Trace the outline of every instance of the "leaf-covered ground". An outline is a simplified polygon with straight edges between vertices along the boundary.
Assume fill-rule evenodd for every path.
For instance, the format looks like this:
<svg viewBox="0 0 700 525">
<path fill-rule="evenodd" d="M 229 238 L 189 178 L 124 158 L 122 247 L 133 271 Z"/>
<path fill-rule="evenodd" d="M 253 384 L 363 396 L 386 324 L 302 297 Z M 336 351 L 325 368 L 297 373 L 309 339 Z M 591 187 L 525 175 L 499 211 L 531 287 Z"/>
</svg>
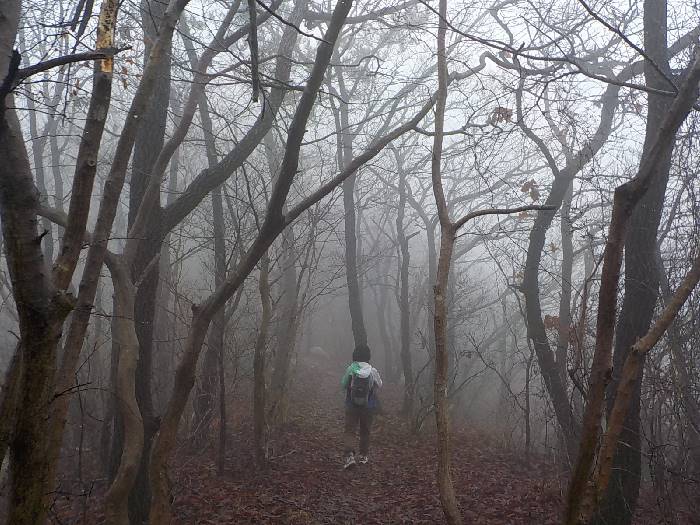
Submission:
<svg viewBox="0 0 700 525">
<path fill-rule="evenodd" d="M 171 469 L 174 513 L 177 525 L 201 524 L 431 524 L 444 523 L 435 480 L 434 438 L 429 427 L 419 436 L 412 435 L 397 414 L 401 392 L 399 387 L 386 387 L 382 395 L 385 414 L 377 418 L 373 434 L 369 463 L 348 471 L 341 469 L 342 396 L 338 384 L 340 373 L 327 372 L 332 366 L 319 367 L 304 363 L 304 377 L 297 378 L 292 387 L 289 423 L 277 438 L 269 467 L 261 471 L 254 466 L 249 397 L 241 398 L 229 407 L 231 420 L 224 475 L 218 476 L 214 460 L 214 446 L 193 452 L 185 445 L 176 453 Z M 535 457 L 528 460 L 516 452 L 505 450 L 476 429 L 454 428 L 452 441 L 453 479 L 465 524 L 515 525 L 520 524 L 559 524 L 566 481 L 554 467 Z M 53 523 L 99 524 L 104 522 L 101 510 L 104 487 L 98 483 L 87 499 L 59 497 L 53 510 Z M 672 523 L 660 517 L 654 497 L 647 488 L 641 498 L 635 525 Z M 674 524 L 699 523 L 691 512 L 679 513 Z"/>
<path fill-rule="evenodd" d="M 315 370 L 316 380 L 294 386 L 291 421 L 277 445 L 269 467 L 262 471 L 256 470 L 252 457 L 251 434 L 247 424 L 232 436 L 225 474 L 217 476 L 212 453 L 179 458 L 174 469 L 175 495 L 174 504 L 179 524 L 268 523 L 310 524 L 335 523 L 439 523 L 444 522 L 435 481 L 435 457 L 433 437 L 428 433 L 418 438 L 409 434 L 394 413 L 397 405 L 390 390 L 384 394 L 386 416 L 379 417 L 374 431 L 369 463 L 348 471 L 341 469 L 340 443 L 342 424 L 342 397 L 337 385 L 338 377 Z M 492 524 L 556 524 L 560 506 L 560 485 L 552 471 L 536 460 L 527 462 L 521 457 L 493 447 L 475 431 L 456 429 L 453 438 L 454 481 L 461 509 L 467 523 Z"/>
</svg>

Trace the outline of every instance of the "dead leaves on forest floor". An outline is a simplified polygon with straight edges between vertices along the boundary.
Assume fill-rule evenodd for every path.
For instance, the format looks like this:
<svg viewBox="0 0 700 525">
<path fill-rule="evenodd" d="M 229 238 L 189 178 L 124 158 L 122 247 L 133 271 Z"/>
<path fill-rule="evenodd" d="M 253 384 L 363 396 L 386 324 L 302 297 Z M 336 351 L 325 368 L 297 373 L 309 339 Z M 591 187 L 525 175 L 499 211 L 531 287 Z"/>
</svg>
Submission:
<svg viewBox="0 0 700 525">
<path fill-rule="evenodd" d="M 381 397 L 386 413 L 376 420 L 369 463 L 348 472 L 341 470 L 340 442 L 343 412 L 337 375 L 312 368 L 306 371 L 315 379 L 293 387 L 290 423 L 277 441 L 273 457 L 267 469 L 259 471 L 254 464 L 248 399 L 239 399 L 230 408 L 232 434 L 228 436 L 229 448 L 224 476 L 217 476 L 212 447 L 197 454 L 186 454 L 184 446 L 178 451 L 171 467 L 173 510 L 178 524 L 283 524 L 298 525 L 321 524 L 427 524 L 444 523 L 436 486 L 434 441 L 429 428 L 420 436 L 412 435 L 396 413 L 401 397 L 401 387 L 387 387 Z M 522 456 L 495 445 L 488 437 L 474 429 L 456 428 L 452 436 L 453 479 L 465 524 L 515 525 L 520 524 L 542 525 L 559 523 L 566 480 L 557 477 L 555 468 L 534 457 L 529 463 Z M 98 485 L 88 504 L 63 498 L 54 510 L 60 517 L 55 523 L 95 524 L 104 522 L 101 510 L 102 489 Z M 641 496 L 637 525 L 668 523 L 658 517 L 659 510 L 652 496 Z M 687 512 L 676 523 L 692 523 Z"/>
<path fill-rule="evenodd" d="M 219 478 L 213 460 L 203 455 L 180 458 L 173 469 L 175 515 L 181 524 L 272 523 L 305 524 L 357 523 L 370 524 L 419 523 L 431 524 L 444 522 L 435 481 L 436 462 L 433 439 L 429 434 L 417 438 L 406 431 L 396 417 L 388 416 L 381 418 L 373 435 L 369 465 L 359 465 L 351 471 L 341 470 L 340 443 L 342 424 L 342 394 L 334 388 L 335 378 L 328 377 L 316 392 L 296 387 L 294 397 L 307 400 L 295 409 L 296 414 L 287 427 L 268 468 L 262 471 L 255 468 L 252 457 L 252 435 L 248 426 L 231 436 L 225 474 Z M 453 478 L 465 523 L 484 524 L 557 524 L 561 503 L 558 482 L 550 469 L 536 461 L 525 463 L 522 458 L 491 446 L 476 432 L 457 429 L 453 435 Z M 323 399 L 332 402 L 324 406 Z"/>
<path fill-rule="evenodd" d="M 379 437 L 375 441 L 370 463 L 344 472 L 331 433 L 295 433 L 296 452 L 271 461 L 269 468 L 262 472 L 255 470 L 251 461 L 237 455 L 230 458 L 225 475 L 218 478 L 213 462 L 202 459 L 179 466 L 176 470 L 179 488 L 175 504 L 180 523 L 280 523 L 300 524 L 333 523 L 438 523 L 443 521 L 434 478 L 435 459 L 430 440 L 405 445 L 399 441 L 390 442 Z M 500 524 L 535 524 L 556 523 L 560 505 L 558 491 L 538 467 L 513 466 L 514 458 L 492 451 L 461 434 L 456 436 L 454 449 L 454 481 L 463 514 L 467 523 Z"/>
</svg>

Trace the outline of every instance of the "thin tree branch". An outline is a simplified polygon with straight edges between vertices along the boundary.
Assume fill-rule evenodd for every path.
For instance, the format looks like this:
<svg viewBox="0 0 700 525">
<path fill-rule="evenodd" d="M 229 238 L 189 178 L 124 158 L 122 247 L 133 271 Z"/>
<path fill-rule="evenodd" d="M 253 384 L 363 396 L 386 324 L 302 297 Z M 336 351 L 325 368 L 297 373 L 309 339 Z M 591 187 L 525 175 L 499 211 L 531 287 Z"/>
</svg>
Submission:
<svg viewBox="0 0 700 525">
<path fill-rule="evenodd" d="M 353 16 L 346 19 L 346 25 L 356 24 L 371 21 L 375 21 L 382 16 L 397 13 L 407 8 L 417 4 L 419 0 L 410 0 L 398 5 L 381 8 L 362 15 Z M 308 11 L 305 18 L 309 21 L 326 21 L 330 20 L 331 14 L 322 12 L 312 11 Z"/>
<path fill-rule="evenodd" d="M 274 17 L 284 24 L 295 29 L 298 33 L 302 35 L 316 40 L 320 42 L 329 43 L 329 42 L 310 33 L 303 31 L 299 26 L 292 23 L 286 20 L 277 13 L 273 11 L 260 0 L 255 0 L 255 2 Z"/>
<path fill-rule="evenodd" d="M 480 216 L 491 215 L 498 215 L 518 213 L 526 211 L 553 211 L 557 209 L 557 206 L 547 205 L 529 205 L 513 208 L 492 208 L 471 212 L 454 222 L 454 227 L 456 231 L 469 221 Z"/>
<path fill-rule="evenodd" d="M 72 63 L 85 61 L 98 60 L 112 57 L 121 52 L 131 49 L 132 46 L 123 46 L 125 47 L 100 49 L 99 51 L 92 51 L 67 55 L 44 61 L 38 63 L 18 70 L 14 80 L 14 88 L 20 82 L 33 75 L 57 67 Z"/>
<path fill-rule="evenodd" d="M 675 94 L 678 94 L 678 89 L 675 83 L 650 56 L 641 48 L 635 44 L 618 28 L 609 23 L 597 13 L 583 0 L 577 0 L 591 16 L 619 37 L 628 45 L 641 55 L 671 86 Z"/>
<path fill-rule="evenodd" d="M 673 91 L 660 90 L 639 84 L 619 80 L 619 78 L 611 78 L 586 70 L 580 62 L 576 58 L 568 56 L 539 56 L 527 52 L 523 52 L 523 47 L 517 48 L 503 42 L 489 40 L 460 30 L 446 20 L 447 27 L 452 31 L 474 42 L 476 42 L 496 50 L 509 53 L 515 56 L 524 58 L 535 61 L 546 62 L 553 62 L 569 64 L 575 67 L 577 72 L 591 78 L 605 83 L 656 94 L 673 97 L 676 93 Z M 433 13 L 438 14 L 438 12 L 424 0 L 417 0 Z M 696 33 L 694 29 L 689 36 Z"/>
</svg>

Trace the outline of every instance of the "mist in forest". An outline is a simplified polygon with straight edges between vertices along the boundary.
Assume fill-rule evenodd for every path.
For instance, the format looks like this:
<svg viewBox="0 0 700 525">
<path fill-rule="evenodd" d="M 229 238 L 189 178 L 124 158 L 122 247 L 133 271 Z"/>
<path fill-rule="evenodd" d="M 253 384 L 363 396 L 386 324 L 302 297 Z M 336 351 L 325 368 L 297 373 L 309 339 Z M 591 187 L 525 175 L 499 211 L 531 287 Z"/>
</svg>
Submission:
<svg viewBox="0 0 700 525">
<path fill-rule="evenodd" d="M 700 68 L 700 12 L 696 3 L 673 0 L 616 1 L 316 0 L 6 0 L 0 8 L 0 520 L 7 524 L 386 523 L 629 525 L 698 523 L 700 469 L 699 297 L 698 124 Z"/>
</svg>

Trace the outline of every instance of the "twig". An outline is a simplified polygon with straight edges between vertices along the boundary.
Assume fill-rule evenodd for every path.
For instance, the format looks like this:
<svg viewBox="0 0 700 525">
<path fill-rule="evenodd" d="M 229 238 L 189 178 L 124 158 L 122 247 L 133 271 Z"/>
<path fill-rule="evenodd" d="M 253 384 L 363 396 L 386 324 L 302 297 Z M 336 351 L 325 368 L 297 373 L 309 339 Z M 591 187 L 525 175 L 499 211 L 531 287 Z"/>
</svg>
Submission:
<svg viewBox="0 0 700 525">
<path fill-rule="evenodd" d="M 641 55 L 645 60 L 649 62 L 652 66 L 671 86 L 675 94 L 678 94 L 678 89 L 675 83 L 647 53 L 641 48 L 635 44 L 621 31 L 608 22 L 597 13 L 583 0 L 577 0 L 591 16 L 596 20 L 618 36 L 628 45 Z"/>
<path fill-rule="evenodd" d="M 331 44 L 322 38 L 316 36 L 310 33 L 305 32 L 296 25 L 286 20 L 279 15 L 273 11 L 260 0 L 255 0 L 255 2 L 274 17 L 284 24 L 295 29 L 298 33 L 302 35 L 319 41 L 324 43 Z"/>
</svg>

